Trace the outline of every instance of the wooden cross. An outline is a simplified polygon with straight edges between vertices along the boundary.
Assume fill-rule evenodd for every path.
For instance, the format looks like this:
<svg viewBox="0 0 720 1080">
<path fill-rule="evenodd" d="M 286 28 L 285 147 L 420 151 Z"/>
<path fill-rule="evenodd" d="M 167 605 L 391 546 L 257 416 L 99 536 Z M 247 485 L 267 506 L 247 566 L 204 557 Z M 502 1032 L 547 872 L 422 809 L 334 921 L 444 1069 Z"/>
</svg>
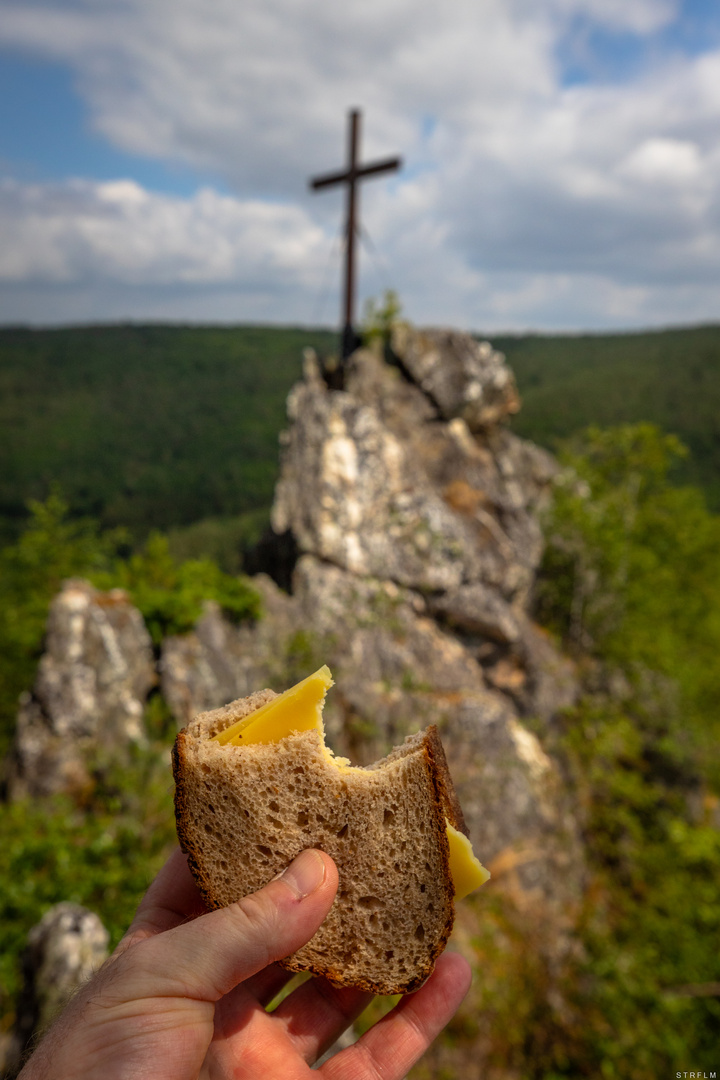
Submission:
<svg viewBox="0 0 720 1080">
<path fill-rule="evenodd" d="M 360 121 L 360 110 L 354 109 L 349 112 L 348 145 L 348 164 L 346 168 L 311 180 L 310 185 L 313 191 L 344 183 L 347 187 L 346 247 L 343 315 L 344 321 L 341 356 L 344 362 L 357 346 L 358 340 L 353 329 L 355 289 L 355 240 L 357 224 L 359 193 L 356 189 L 359 180 L 369 176 L 399 169 L 403 163 L 400 157 L 389 158 L 367 165 L 359 165 Z"/>
</svg>

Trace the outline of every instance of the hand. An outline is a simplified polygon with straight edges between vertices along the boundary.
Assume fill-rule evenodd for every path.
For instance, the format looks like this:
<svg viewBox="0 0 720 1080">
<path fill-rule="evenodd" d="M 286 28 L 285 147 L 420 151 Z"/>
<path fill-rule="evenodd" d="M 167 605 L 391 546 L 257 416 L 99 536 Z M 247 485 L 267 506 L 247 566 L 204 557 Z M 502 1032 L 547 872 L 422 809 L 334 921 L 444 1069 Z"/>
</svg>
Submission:
<svg viewBox="0 0 720 1080">
<path fill-rule="evenodd" d="M 295 859 L 280 878 L 236 904 L 208 913 L 179 849 L 170 858 L 142 901 L 130 930 L 106 964 L 72 1000 L 20 1074 L 20 1080 L 310 1080 L 311 1075 L 333 1080 L 401 1080 L 452 1016 L 470 986 L 469 964 L 456 954 L 443 953 L 430 980 L 416 993 L 408 996 L 352 1046 L 342 1050 L 314 1072 L 310 1067 L 367 1006 L 371 996 L 353 988 L 336 989 L 321 977 L 304 982 L 270 1014 L 264 1009 L 292 976 L 274 963 L 307 943 L 330 909 L 337 889 L 337 869 L 328 855 L 310 848 Z"/>
</svg>

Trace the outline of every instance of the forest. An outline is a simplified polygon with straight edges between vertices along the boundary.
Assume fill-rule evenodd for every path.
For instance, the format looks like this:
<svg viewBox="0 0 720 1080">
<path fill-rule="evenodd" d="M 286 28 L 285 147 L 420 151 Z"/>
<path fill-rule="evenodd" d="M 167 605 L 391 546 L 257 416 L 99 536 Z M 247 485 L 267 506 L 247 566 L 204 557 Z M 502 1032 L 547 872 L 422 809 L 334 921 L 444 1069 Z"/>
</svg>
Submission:
<svg viewBox="0 0 720 1080">
<path fill-rule="evenodd" d="M 533 927 L 490 894 L 472 900 L 482 932 L 468 943 L 477 975 L 470 1006 L 444 1036 L 450 1053 L 472 1062 L 474 1040 L 483 1036 L 497 1076 L 549 1080 L 582 1076 L 653 1080 L 677 1068 L 710 1069 L 718 1065 L 720 920 L 720 664 L 720 327 L 637 334 L 494 339 L 515 370 L 524 405 L 514 430 L 555 450 L 563 467 L 544 521 L 546 549 L 536 591 L 534 617 L 576 662 L 584 686 L 580 702 L 536 735 L 562 765 L 564 780 L 581 810 L 589 880 L 579 931 L 580 947 L 560 972 L 545 969 L 534 946 Z M 10 744 L 18 694 L 32 685 L 49 602 L 64 578 L 83 575 L 102 588 L 121 584 L 139 607 L 155 639 L 190 628 L 209 595 L 235 620 L 262 618 L 252 580 L 242 576 L 242 559 L 264 526 L 277 470 L 277 436 L 283 425 L 285 394 L 300 372 L 302 346 L 328 353 L 336 342 L 326 331 L 128 326 L 48 331 L 0 330 L 2 550 L 0 554 L 0 735 L 4 752 Z M 39 802 L 0 803 L 0 1012 L 4 1031 L 11 1025 L 20 980 L 18 960 L 27 931 L 57 898 L 72 899 L 99 912 L 115 944 L 174 836 L 166 756 L 174 723 L 158 694 L 152 694 L 145 719 L 150 742 L 123 765 L 98 757 L 92 790 Z M 573 1005 L 562 1014 L 547 1007 L 554 992 Z M 461 1080 L 462 1072 L 443 1065 L 442 1080 Z M 421 1064 L 411 1076 L 430 1077 Z"/>
<path fill-rule="evenodd" d="M 196 327 L 129 324 L 53 330 L 0 329 L 0 543 L 17 538 L 28 516 L 28 499 L 45 499 L 55 491 L 67 502 L 74 517 L 91 517 L 104 527 L 122 525 L 140 540 L 154 529 L 169 530 L 223 517 L 233 537 L 254 525 L 270 504 L 277 471 L 278 435 L 284 424 L 286 394 L 300 373 L 304 346 L 329 355 L 337 346 L 336 335 L 320 329 L 256 327 Z M 517 433 L 553 449 L 559 440 L 593 423 L 602 426 L 647 421 L 677 435 L 691 452 L 675 469 L 678 480 L 702 487 L 711 508 L 720 509 L 720 326 L 646 333 L 492 338 L 493 345 L 505 353 L 517 379 L 523 406 L 513 424 Z M 205 543 L 214 528 L 205 527 Z"/>
</svg>

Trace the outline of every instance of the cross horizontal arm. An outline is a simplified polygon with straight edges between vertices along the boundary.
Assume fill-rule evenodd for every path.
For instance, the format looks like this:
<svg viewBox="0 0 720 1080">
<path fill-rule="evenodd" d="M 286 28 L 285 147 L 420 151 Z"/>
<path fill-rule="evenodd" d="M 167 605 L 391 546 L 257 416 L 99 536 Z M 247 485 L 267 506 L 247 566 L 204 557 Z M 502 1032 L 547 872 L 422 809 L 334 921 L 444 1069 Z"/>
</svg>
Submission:
<svg viewBox="0 0 720 1080">
<path fill-rule="evenodd" d="M 315 190 L 362 178 L 383 172 L 398 170 L 401 166 L 403 160 L 399 157 L 394 157 L 352 170 L 341 170 L 315 178 L 310 181 L 311 190 Z"/>
<path fill-rule="evenodd" d="M 362 166 L 356 170 L 356 176 L 363 177 L 378 173 L 398 170 L 402 164 L 402 159 L 399 157 L 392 157 L 366 166 Z"/>
</svg>

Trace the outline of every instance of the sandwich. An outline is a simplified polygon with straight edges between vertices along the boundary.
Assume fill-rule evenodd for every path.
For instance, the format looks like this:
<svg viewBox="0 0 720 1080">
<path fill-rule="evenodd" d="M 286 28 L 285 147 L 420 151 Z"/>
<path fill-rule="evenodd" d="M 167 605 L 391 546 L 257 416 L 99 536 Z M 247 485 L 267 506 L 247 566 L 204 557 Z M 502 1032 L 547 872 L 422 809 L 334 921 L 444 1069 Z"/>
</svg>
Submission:
<svg viewBox="0 0 720 1080">
<path fill-rule="evenodd" d="M 288 970 L 324 976 L 336 986 L 355 986 L 383 996 L 414 991 L 429 977 L 453 927 L 455 901 L 481 885 L 490 876 L 474 856 L 435 725 L 409 737 L 382 760 L 365 767 L 355 767 L 325 746 L 322 707 L 333 677 L 324 667 L 281 695 L 267 689 L 198 716 L 178 734 L 173 749 L 177 832 L 192 873 L 209 909 L 228 905 L 264 886 L 304 849 L 318 846 L 338 864 L 339 893 L 321 927 L 307 944 L 280 963 Z"/>
</svg>

